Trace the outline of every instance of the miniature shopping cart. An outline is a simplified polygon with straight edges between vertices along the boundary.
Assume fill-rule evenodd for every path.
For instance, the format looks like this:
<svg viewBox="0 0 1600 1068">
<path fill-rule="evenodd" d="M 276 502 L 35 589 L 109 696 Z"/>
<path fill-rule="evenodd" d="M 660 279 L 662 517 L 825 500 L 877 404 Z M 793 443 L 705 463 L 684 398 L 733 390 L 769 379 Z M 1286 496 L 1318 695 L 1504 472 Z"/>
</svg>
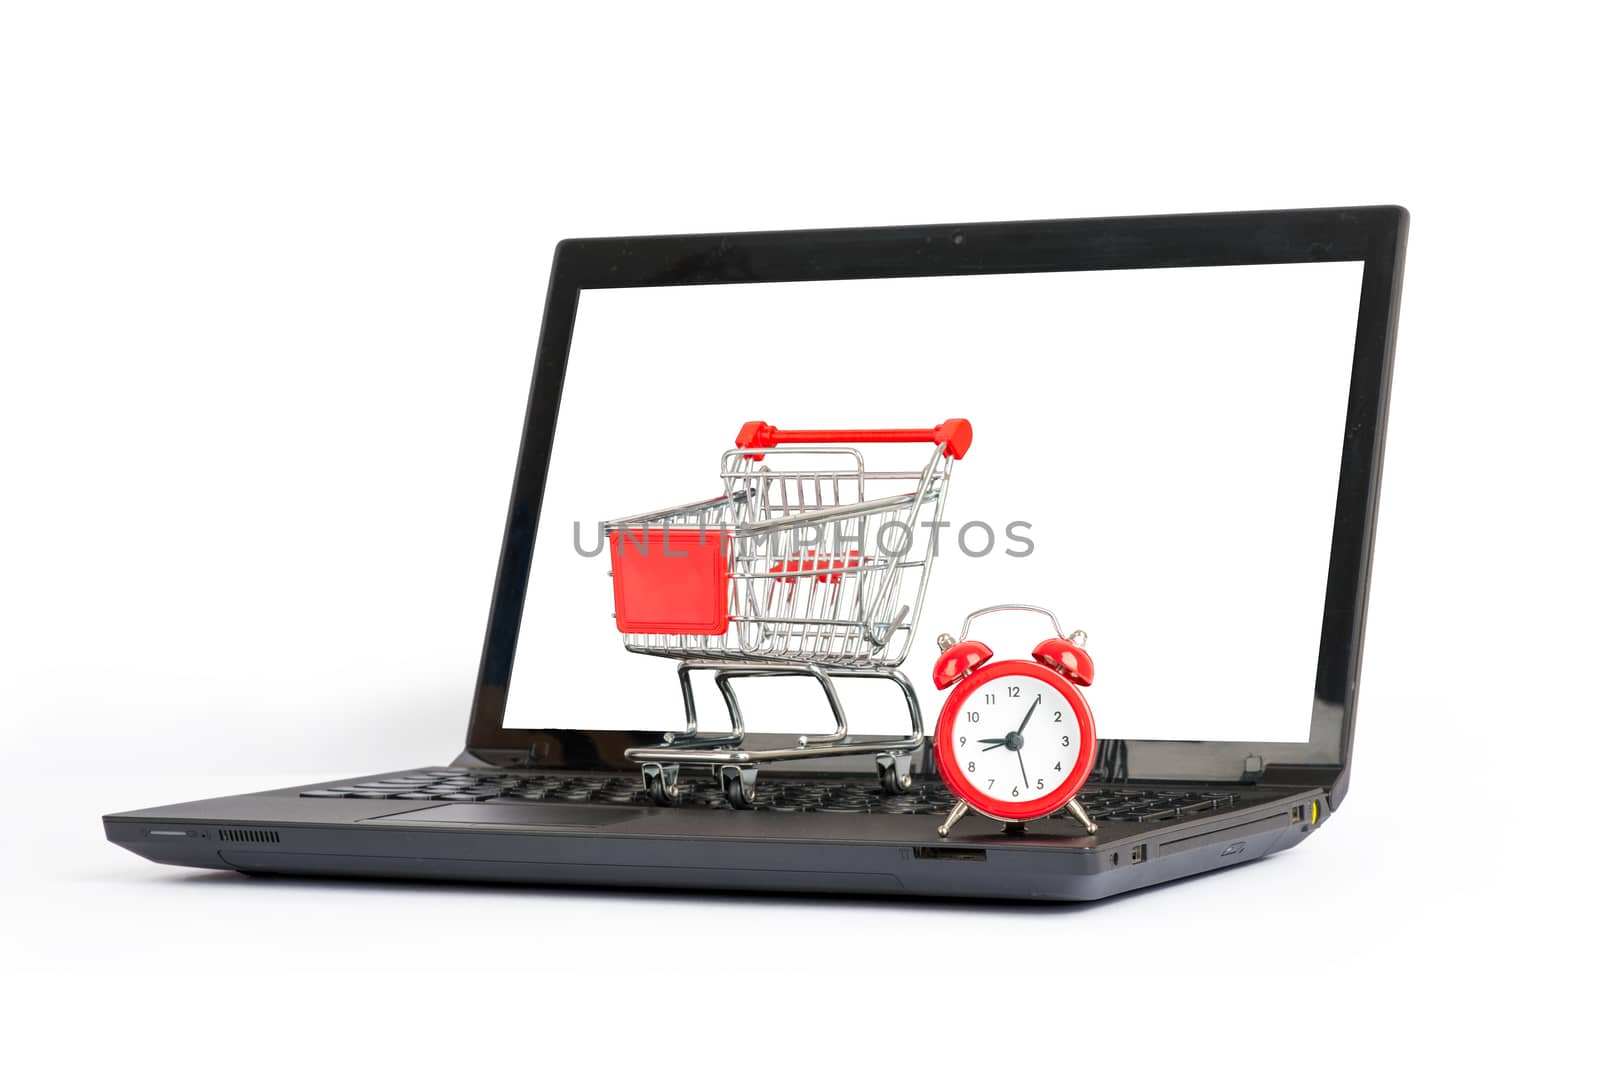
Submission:
<svg viewBox="0 0 1600 1068">
<path fill-rule="evenodd" d="M 617 626 L 631 652 L 677 659 L 685 729 L 665 734 L 659 745 L 629 748 L 625 756 L 641 764 L 646 790 L 660 804 L 679 800 L 678 774 L 682 766 L 711 767 L 732 806 L 751 807 L 759 767 L 776 761 L 871 754 L 886 793 L 908 789 L 912 758 L 923 744 L 921 714 L 913 687 L 898 668 L 908 653 L 926 590 L 953 464 L 971 447 L 972 427 L 956 418 L 926 430 L 783 431 L 763 422 L 746 423 L 721 461 L 724 494 L 711 500 L 607 522 Z M 789 743 L 748 748 L 734 678 L 808 675 L 819 684 L 833 717 L 833 730 L 825 735 L 799 735 Z M 901 737 L 852 736 L 834 681 L 838 678 L 879 678 L 895 682 L 907 705 L 911 729 Z M 690 673 L 710 670 L 729 713 L 728 733 L 700 732 Z M 933 444 L 925 465 L 908 471 L 869 467 L 857 446 L 905 443 Z"/>
</svg>

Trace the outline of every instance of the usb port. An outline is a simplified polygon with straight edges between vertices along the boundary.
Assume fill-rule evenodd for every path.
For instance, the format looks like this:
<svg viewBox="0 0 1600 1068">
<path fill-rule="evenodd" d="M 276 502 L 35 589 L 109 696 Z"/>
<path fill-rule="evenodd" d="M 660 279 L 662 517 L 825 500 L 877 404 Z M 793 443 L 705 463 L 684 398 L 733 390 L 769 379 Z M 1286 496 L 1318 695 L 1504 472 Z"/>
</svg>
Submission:
<svg viewBox="0 0 1600 1068">
<path fill-rule="evenodd" d="M 1138 864 L 1142 863 L 1146 860 L 1147 850 L 1147 845 L 1141 844 L 1132 848 L 1129 855 L 1131 864 Z"/>
<path fill-rule="evenodd" d="M 1297 824 L 1305 822 L 1305 806 L 1302 804 L 1291 807 L 1291 821 Z"/>
</svg>

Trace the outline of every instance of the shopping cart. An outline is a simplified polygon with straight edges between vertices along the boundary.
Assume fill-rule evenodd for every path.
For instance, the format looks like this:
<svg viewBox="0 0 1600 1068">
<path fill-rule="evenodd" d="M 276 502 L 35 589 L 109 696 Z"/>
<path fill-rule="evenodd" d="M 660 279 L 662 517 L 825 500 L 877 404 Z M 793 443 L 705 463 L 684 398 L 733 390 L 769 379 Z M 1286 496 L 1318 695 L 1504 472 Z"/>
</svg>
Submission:
<svg viewBox="0 0 1600 1068">
<path fill-rule="evenodd" d="M 732 806 L 751 807 L 759 767 L 776 761 L 871 754 L 884 790 L 897 793 L 909 787 L 912 756 L 923 746 L 922 720 L 915 692 L 899 668 L 909 650 L 926 590 L 952 467 L 972 444 L 971 423 L 955 418 L 930 429 L 898 430 L 783 431 L 763 422 L 746 423 L 721 461 L 722 497 L 607 522 L 617 626 L 630 652 L 676 659 L 685 715 L 685 729 L 665 734 L 659 745 L 629 748 L 624 754 L 641 765 L 646 791 L 660 804 L 676 803 L 681 766 L 711 767 Z M 744 719 L 732 682 L 736 678 L 808 675 L 820 685 L 833 718 L 833 731 L 760 747 L 745 747 Z M 852 736 L 834 679 L 879 678 L 896 683 L 909 711 L 910 730 L 901 737 Z M 925 465 L 915 470 L 869 469 L 857 444 L 885 445 L 921 442 L 935 446 Z M 729 713 L 729 732 L 700 732 L 691 674 L 710 670 Z"/>
</svg>

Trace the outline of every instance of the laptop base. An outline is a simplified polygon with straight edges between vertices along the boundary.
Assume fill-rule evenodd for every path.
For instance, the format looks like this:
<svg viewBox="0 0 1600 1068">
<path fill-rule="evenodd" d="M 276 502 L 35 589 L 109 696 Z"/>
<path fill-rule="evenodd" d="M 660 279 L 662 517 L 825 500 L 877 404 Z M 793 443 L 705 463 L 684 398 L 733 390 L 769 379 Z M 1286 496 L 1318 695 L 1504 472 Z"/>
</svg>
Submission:
<svg viewBox="0 0 1600 1068">
<path fill-rule="evenodd" d="M 358 783 L 340 781 L 105 816 L 107 839 L 155 863 L 271 874 L 733 891 L 1087 901 L 1257 859 L 1296 845 L 1322 822 L 1328 800 L 1321 791 L 1243 785 L 1134 783 L 1091 787 L 1088 797 L 1102 810 L 1113 797 L 1093 797 L 1096 790 L 1181 798 L 1221 792 L 1233 798 L 1226 807 L 1139 822 L 1137 818 L 1101 818 L 1099 833 L 1088 837 L 1073 820 L 1039 820 L 1024 834 L 1006 834 L 996 822 L 974 816 L 946 840 L 936 836 L 941 813 L 877 811 L 745 811 L 695 805 L 669 808 L 601 800 L 524 800 L 508 794 L 467 801 L 410 797 L 302 796 L 341 789 L 355 794 Z M 820 789 L 871 797 L 870 780 L 841 776 L 791 780 L 791 797 Z M 464 769 L 412 769 L 359 781 L 390 782 Z M 576 773 L 540 778 L 559 782 L 596 779 Z"/>
</svg>

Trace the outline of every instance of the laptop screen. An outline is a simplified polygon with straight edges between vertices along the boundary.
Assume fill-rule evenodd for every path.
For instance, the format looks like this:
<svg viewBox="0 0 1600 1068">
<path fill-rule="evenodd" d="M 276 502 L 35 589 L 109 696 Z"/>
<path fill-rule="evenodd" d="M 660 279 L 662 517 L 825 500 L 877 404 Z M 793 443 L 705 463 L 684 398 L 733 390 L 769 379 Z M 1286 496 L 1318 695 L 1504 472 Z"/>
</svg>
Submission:
<svg viewBox="0 0 1600 1068">
<path fill-rule="evenodd" d="M 930 726 L 942 697 L 930 680 L 940 632 L 959 633 L 968 612 L 1014 601 L 1051 608 L 1065 631 L 1083 629 L 1098 672 L 1088 695 L 1103 738 L 1306 741 L 1309 732 L 1362 271 L 1361 262 L 1319 263 L 584 290 L 579 303 L 504 723 L 505 728 L 680 730 L 682 706 L 672 660 L 628 652 L 617 624 L 604 522 L 722 496 L 725 457 L 742 425 L 757 419 L 784 429 L 927 427 L 958 417 L 972 422 L 972 447 L 950 466 L 941 525 L 918 535 L 932 538 L 920 616 L 904 664 Z M 738 683 L 747 730 L 805 733 L 831 722 L 814 683 L 791 677 Z M 905 706 L 891 685 L 867 678 L 840 684 L 857 733 L 902 732 Z M 1003 658 L 1024 658 L 1052 630 L 1044 618 L 1013 614 L 980 618 L 971 632 Z M 933 458 L 931 444 L 856 444 L 867 471 L 914 471 Z M 727 723 L 710 684 L 699 697 L 703 729 Z M 828 581 L 799 574 L 790 595 Z"/>
</svg>

